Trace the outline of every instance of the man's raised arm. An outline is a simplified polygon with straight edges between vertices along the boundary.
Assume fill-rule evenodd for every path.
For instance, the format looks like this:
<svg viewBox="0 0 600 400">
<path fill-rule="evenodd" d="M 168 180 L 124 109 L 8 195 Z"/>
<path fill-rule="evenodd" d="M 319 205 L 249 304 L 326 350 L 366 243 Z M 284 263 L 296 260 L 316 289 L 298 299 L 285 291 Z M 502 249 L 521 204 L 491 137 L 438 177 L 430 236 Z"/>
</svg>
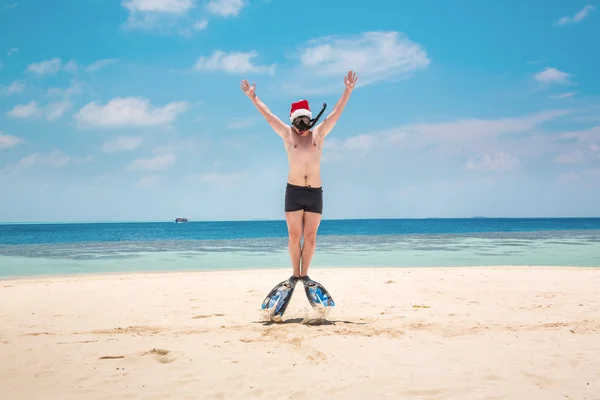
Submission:
<svg viewBox="0 0 600 400">
<path fill-rule="evenodd" d="M 251 87 L 247 80 L 243 80 L 241 84 L 241 88 L 246 95 L 247 95 L 258 110 L 263 116 L 267 121 L 272 128 L 277 134 L 283 138 L 287 137 L 290 131 L 290 127 L 281 121 L 277 116 L 273 114 L 265 104 L 257 97 L 255 92 L 256 86 L 255 82 Z"/>
<path fill-rule="evenodd" d="M 330 114 L 325 119 L 322 123 L 318 124 L 315 130 L 316 136 L 323 138 L 333 129 L 344 109 L 350 97 L 352 91 L 358 78 L 354 72 L 349 71 L 347 76 L 344 77 L 345 83 L 345 88 L 343 93 Z"/>
</svg>

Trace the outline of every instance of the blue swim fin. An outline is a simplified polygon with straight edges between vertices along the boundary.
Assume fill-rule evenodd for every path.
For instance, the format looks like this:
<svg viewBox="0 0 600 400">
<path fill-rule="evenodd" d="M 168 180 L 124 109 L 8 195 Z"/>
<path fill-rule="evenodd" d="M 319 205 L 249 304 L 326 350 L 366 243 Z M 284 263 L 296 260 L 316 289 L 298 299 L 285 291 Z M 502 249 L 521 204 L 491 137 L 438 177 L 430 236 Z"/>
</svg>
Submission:
<svg viewBox="0 0 600 400">
<path fill-rule="evenodd" d="M 264 310 L 273 310 L 273 316 L 276 317 L 281 318 L 285 312 L 289 304 L 297 282 L 299 278 L 292 275 L 291 277 L 277 284 L 269 293 L 264 300 L 261 307 Z"/>
<path fill-rule="evenodd" d="M 307 276 L 303 276 L 305 277 L 300 278 L 304 284 L 305 290 L 306 295 L 311 306 L 316 310 L 320 309 L 321 310 L 325 309 L 329 307 L 334 307 L 335 303 L 332 297 L 323 285 L 311 279 Z"/>
</svg>

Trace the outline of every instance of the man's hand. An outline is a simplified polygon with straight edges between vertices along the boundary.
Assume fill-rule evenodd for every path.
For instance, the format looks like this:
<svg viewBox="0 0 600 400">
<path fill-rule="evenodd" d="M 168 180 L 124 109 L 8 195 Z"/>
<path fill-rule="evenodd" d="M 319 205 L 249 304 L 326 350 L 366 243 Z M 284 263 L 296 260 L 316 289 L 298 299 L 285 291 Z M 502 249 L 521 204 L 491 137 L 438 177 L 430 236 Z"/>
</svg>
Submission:
<svg viewBox="0 0 600 400">
<path fill-rule="evenodd" d="M 324 121 L 317 125 L 314 130 L 314 133 L 318 141 L 322 141 L 329 133 L 333 129 L 346 105 L 358 79 L 357 75 L 350 70 L 346 76 L 345 74 L 344 80 L 346 88 L 330 114 L 326 117 Z"/>
<path fill-rule="evenodd" d="M 256 86 L 255 81 L 251 87 L 249 83 L 247 80 L 243 80 L 240 86 L 242 90 L 250 99 L 254 99 L 256 96 L 255 92 Z"/>
<path fill-rule="evenodd" d="M 261 114 L 267 121 L 273 129 L 278 135 L 284 139 L 288 137 L 291 130 L 289 126 L 284 123 L 270 111 L 266 105 L 259 99 L 255 92 L 256 86 L 255 81 L 251 86 L 247 80 L 243 80 L 240 85 L 243 92 L 250 98 L 252 102 Z"/>
<path fill-rule="evenodd" d="M 345 84 L 347 89 L 351 91 L 353 90 L 358 79 L 357 75 L 351 71 L 349 71 L 347 75 L 344 78 Z"/>
</svg>

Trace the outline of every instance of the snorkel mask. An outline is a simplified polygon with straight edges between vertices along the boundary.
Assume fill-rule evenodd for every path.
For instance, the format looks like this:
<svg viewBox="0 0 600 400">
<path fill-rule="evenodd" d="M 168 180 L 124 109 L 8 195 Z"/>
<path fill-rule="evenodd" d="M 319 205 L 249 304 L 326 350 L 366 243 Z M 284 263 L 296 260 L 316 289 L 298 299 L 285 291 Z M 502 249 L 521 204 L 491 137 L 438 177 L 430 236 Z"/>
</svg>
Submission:
<svg viewBox="0 0 600 400">
<path fill-rule="evenodd" d="M 300 132 L 304 132 L 310 130 L 318 121 L 322 115 L 326 108 L 326 103 L 323 103 L 323 106 L 316 118 L 311 118 L 312 114 L 306 100 L 302 100 L 292 104 L 291 114 L 290 117 L 292 125 Z"/>
</svg>

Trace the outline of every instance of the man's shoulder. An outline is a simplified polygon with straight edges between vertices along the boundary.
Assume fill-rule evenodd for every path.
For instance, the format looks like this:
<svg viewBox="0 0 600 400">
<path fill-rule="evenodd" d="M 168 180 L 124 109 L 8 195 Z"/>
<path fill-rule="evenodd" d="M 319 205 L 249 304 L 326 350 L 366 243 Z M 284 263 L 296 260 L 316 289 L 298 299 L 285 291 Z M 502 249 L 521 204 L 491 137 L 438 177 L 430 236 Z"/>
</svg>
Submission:
<svg viewBox="0 0 600 400">
<path fill-rule="evenodd" d="M 314 138 L 319 139 L 324 139 L 322 135 L 321 134 L 322 123 L 320 123 L 312 129 L 312 134 Z"/>
<path fill-rule="evenodd" d="M 287 143 L 291 143 L 293 139 L 293 135 L 292 134 L 293 132 L 291 127 L 287 127 L 287 128 L 281 136 L 283 141 Z"/>
</svg>

